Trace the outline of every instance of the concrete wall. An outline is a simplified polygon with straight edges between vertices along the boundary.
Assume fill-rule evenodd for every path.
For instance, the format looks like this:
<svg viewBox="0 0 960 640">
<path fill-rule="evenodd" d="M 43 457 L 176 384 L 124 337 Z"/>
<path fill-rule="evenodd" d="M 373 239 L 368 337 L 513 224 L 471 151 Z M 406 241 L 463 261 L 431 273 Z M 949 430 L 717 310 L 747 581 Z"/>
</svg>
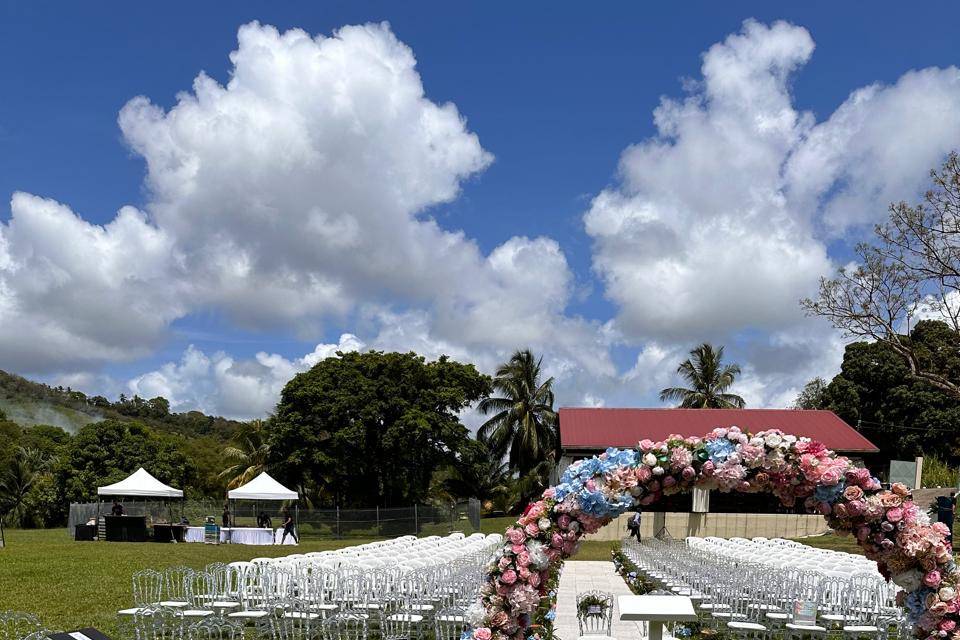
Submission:
<svg viewBox="0 0 960 640">
<path fill-rule="evenodd" d="M 641 536 L 652 537 L 663 525 L 674 539 L 682 539 L 688 536 L 744 537 L 749 538 L 758 536 L 767 537 L 795 538 L 823 534 L 829 530 L 824 517 L 816 515 L 770 514 L 718 513 L 644 512 L 642 517 Z M 632 512 L 620 516 L 595 534 L 589 535 L 585 539 L 597 541 L 618 541 L 628 534 L 626 526 Z"/>
</svg>

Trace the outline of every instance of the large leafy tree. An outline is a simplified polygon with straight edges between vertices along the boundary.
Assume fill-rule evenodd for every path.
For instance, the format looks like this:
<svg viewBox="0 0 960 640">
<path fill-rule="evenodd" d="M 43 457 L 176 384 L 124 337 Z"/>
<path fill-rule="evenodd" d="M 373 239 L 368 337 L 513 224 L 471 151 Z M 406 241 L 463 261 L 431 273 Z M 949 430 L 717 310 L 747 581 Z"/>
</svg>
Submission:
<svg viewBox="0 0 960 640">
<path fill-rule="evenodd" d="M 922 454 L 934 455 L 952 464 L 960 463 L 960 401 L 952 393 L 916 376 L 900 353 L 884 341 L 852 343 L 846 346 L 840 373 L 824 388 L 817 408 L 829 409 L 859 430 L 880 448 L 880 457 L 906 459 Z M 960 337 L 948 324 L 927 320 L 918 323 L 910 334 L 901 336 L 901 340 L 908 344 L 926 369 L 940 375 L 960 380 Z"/>
<path fill-rule="evenodd" d="M 468 438 L 468 431 L 460 422 L 459 413 L 489 393 L 489 379 L 470 365 L 458 363 L 444 356 L 431 363 L 414 353 L 388 353 L 371 351 L 362 353 L 342 353 L 322 361 L 306 372 L 297 375 L 286 385 L 269 428 L 269 463 L 281 478 L 303 487 L 313 487 L 316 499 L 343 506 L 396 506 L 422 500 L 427 494 L 433 473 L 443 464 L 452 460 Z"/>
<path fill-rule="evenodd" d="M 243 426 L 233 438 L 233 444 L 224 448 L 222 452 L 223 458 L 231 464 L 220 473 L 219 477 L 227 480 L 227 489 L 233 489 L 248 482 L 267 469 L 270 449 L 263 421 L 257 419 Z"/>
<path fill-rule="evenodd" d="M 744 398 L 729 392 L 741 370 L 738 364 L 723 364 L 724 346 L 715 348 L 706 342 L 691 350 L 690 357 L 679 365 L 677 372 L 687 383 L 688 387 L 671 387 L 663 389 L 660 393 L 660 400 L 679 402 L 679 408 L 743 408 L 745 404 Z"/>
<path fill-rule="evenodd" d="M 66 445 L 57 468 L 58 489 L 65 502 L 94 500 L 98 486 L 118 482 L 141 466 L 160 480 L 178 487 L 193 486 L 197 473 L 183 451 L 181 442 L 170 436 L 157 434 L 141 423 L 112 420 L 106 420 L 82 427 Z"/>
<path fill-rule="evenodd" d="M 557 427 L 557 414 L 554 410 L 553 378 L 541 379 L 541 368 L 542 358 L 537 358 L 528 350 L 514 352 L 510 360 L 499 367 L 493 380 L 493 387 L 498 394 L 484 399 L 478 405 L 479 412 L 490 416 L 478 431 L 478 436 L 488 443 L 493 454 L 499 457 L 507 456 L 510 469 L 524 477 L 544 462 L 553 459 L 559 446 L 559 439 Z"/>
</svg>

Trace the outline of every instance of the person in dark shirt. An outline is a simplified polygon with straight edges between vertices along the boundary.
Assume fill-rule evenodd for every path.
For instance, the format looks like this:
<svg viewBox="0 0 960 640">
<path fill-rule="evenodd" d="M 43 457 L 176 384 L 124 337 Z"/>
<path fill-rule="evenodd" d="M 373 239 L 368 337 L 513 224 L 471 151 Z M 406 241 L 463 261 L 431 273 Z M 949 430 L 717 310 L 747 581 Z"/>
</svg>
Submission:
<svg viewBox="0 0 960 640">
<path fill-rule="evenodd" d="M 288 508 L 284 507 L 282 514 L 283 524 L 283 533 L 280 544 L 283 545 L 288 534 L 292 536 L 297 545 L 299 542 L 298 537 L 295 531 L 293 518 L 290 513 Z"/>
<path fill-rule="evenodd" d="M 950 531 L 947 537 L 947 542 L 952 545 L 952 533 L 955 515 L 955 508 L 956 492 L 951 492 L 950 496 L 941 496 L 937 497 L 937 520 L 947 526 Z"/>
<path fill-rule="evenodd" d="M 110 513 L 114 516 L 121 516 L 125 515 L 125 511 L 123 505 L 117 501 L 115 499 Z"/>
<path fill-rule="evenodd" d="M 272 529 L 272 521 L 270 517 L 266 512 L 262 512 L 258 517 L 257 523 L 259 528 L 265 528 Z"/>
</svg>

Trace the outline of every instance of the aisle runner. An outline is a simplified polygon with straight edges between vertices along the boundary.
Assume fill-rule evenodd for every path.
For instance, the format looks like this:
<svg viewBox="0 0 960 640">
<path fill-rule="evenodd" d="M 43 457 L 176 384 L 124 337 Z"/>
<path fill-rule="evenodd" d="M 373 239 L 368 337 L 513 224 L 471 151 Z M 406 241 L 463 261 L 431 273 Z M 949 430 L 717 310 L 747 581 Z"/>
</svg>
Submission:
<svg viewBox="0 0 960 640">
<path fill-rule="evenodd" d="M 623 580 L 614 570 L 612 561 L 578 561 L 574 559 L 565 563 L 558 590 L 558 600 L 557 615 L 554 632 L 562 640 L 576 640 L 579 636 L 579 631 L 576 614 L 576 594 L 591 590 L 599 590 L 613 593 L 615 602 L 617 596 L 631 594 Z M 647 637 L 645 622 L 624 622 L 619 620 L 619 609 L 615 607 L 613 621 L 613 636 L 618 640 L 634 640 Z M 668 631 L 664 629 L 664 640 L 671 640 Z"/>
</svg>

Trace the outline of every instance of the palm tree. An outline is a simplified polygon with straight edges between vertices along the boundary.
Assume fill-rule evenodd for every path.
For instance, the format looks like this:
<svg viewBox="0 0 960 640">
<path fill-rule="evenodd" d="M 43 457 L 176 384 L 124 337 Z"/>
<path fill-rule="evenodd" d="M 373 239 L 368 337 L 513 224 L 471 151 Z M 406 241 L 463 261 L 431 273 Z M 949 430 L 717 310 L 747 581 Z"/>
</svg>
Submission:
<svg viewBox="0 0 960 640">
<path fill-rule="evenodd" d="M 267 432 L 261 419 L 255 419 L 241 427 L 234 438 L 234 445 L 225 447 L 222 455 L 233 464 L 220 472 L 219 477 L 228 479 L 227 489 L 233 489 L 247 483 L 262 472 L 267 470 L 270 448 L 266 438 Z"/>
<path fill-rule="evenodd" d="M 728 392 L 741 370 L 738 364 L 722 364 L 724 346 L 716 348 L 706 342 L 690 351 L 690 357 L 679 365 L 677 372 L 689 385 L 689 387 L 670 387 L 662 390 L 659 397 L 661 401 L 680 401 L 679 408 L 742 408 L 746 405 L 742 397 Z"/>
<path fill-rule="evenodd" d="M 39 472 L 45 467 L 46 461 L 40 453 L 36 450 L 19 447 L 5 472 L 0 479 L 0 520 L 11 513 L 16 514 L 33 485 Z"/>
<path fill-rule="evenodd" d="M 498 496 L 508 492 L 513 481 L 507 465 L 502 456 L 492 454 L 488 443 L 479 435 L 477 441 L 469 441 L 460 455 L 460 463 L 452 466 L 450 475 L 443 479 L 443 488 L 448 494 L 461 498 L 476 498 L 483 502 L 487 502 Z"/>
<path fill-rule="evenodd" d="M 483 399 L 477 407 L 483 415 L 494 414 L 479 428 L 478 437 L 488 442 L 494 455 L 500 457 L 507 456 L 509 469 L 524 476 L 544 461 L 554 457 L 559 444 L 557 429 L 557 415 L 553 408 L 554 396 L 552 389 L 553 377 L 540 381 L 542 358 L 536 359 L 529 350 L 515 352 L 508 362 L 500 366 L 493 381 L 493 388 L 502 395 Z"/>
</svg>

